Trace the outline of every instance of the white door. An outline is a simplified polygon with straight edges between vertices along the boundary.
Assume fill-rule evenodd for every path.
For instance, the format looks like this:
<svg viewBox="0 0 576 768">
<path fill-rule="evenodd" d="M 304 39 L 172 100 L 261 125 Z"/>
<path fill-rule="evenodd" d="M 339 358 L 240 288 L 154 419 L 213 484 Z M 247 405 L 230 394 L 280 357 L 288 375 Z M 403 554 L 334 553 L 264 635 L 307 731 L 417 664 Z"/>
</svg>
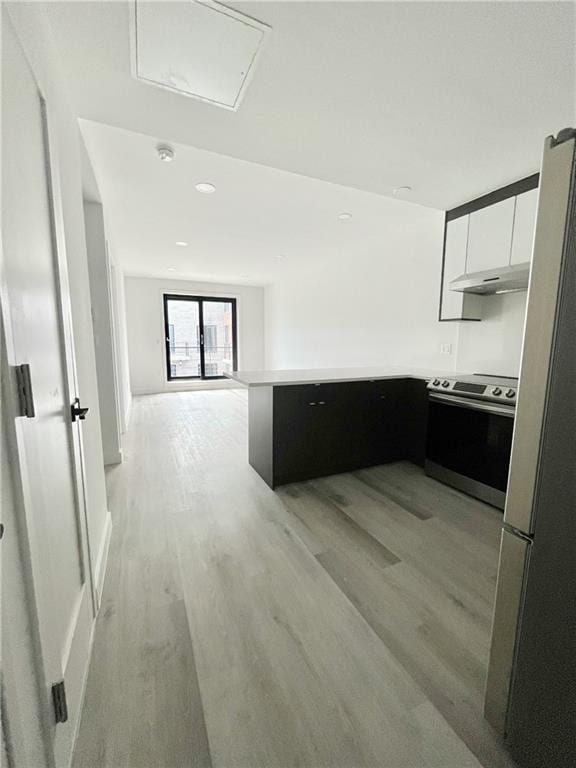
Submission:
<svg viewBox="0 0 576 768">
<path fill-rule="evenodd" d="M 79 711 L 83 682 L 87 666 L 95 607 L 93 597 L 82 480 L 80 424 L 71 420 L 71 403 L 75 389 L 65 258 L 62 248 L 62 235 L 57 180 L 50 167 L 50 142 L 44 105 L 36 83 L 10 22 L 4 17 L 3 30 L 2 158 L 3 284 L 8 359 L 11 366 L 29 364 L 35 413 L 33 417 L 17 416 L 17 397 L 9 401 L 10 417 L 6 421 L 16 458 L 22 497 L 24 532 L 22 543 L 29 554 L 41 648 L 40 674 L 43 685 L 46 737 L 57 767 L 68 765 Z M 64 682 L 68 717 L 54 696 L 52 686 Z"/>
</svg>

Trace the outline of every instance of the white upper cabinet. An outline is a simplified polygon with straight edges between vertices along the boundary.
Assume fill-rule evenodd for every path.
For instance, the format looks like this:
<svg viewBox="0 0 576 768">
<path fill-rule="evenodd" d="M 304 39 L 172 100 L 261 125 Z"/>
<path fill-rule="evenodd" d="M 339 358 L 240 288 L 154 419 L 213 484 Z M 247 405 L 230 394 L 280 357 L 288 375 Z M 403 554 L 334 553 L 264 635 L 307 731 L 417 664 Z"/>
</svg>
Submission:
<svg viewBox="0 0 576 768">
<path fill-rule="evenodd" d="M 525 190 L 538 182 L 537 174 L 497 190 L 446 212 L 443 270 L 439 320 L 481 320 L 485 299 L 473 292 L 456 291 L 450 288 L 450 283 L 461 275 L 503 269 L 515 265 L 526 264 L 531 261 L 538 200 L 538 188 L 533 188 L 515 194 L 517 190 Z M 499 198 L 499 202 L 490 202 Z"/>
<path fill-rule="evenodd" d="M 533 189 L 516 197 L 516 204 L 512 242 L 511 257 L 510 264 L 518 264 L 530 262 L 532 258 L 533 243 L 538 201 L 538 189 Z"/>
<path fill-rule="evenodd" d="M 515 198 L 511 197 L 493 205 L 488 206 L 470 214 L 466 271 L 472 273 L 506 266 L 510 263 L 515 203 Z"/>
<path fill-rule="evenodd" d="M 470 319 L 479 319 L 477 297 L 467 295 L 450 290 L 450 281 L 462 275 L 465 271 L 469 221 L 470 217 L 466 215 L 447 222 L 446 227 L 446 236 L 444 256 L 444 264 L 440 320 Z"/>
</svg>

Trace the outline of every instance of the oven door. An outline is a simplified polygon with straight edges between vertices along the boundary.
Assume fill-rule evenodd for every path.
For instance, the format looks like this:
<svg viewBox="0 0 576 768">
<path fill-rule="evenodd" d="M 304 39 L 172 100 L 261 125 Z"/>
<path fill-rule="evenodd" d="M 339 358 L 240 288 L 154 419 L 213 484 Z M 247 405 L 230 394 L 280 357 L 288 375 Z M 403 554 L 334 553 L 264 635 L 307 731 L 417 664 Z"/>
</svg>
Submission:
<svg viewBox="0 0 576 768">
<path fill-rule="evenodd" d="M 429 413 L 426 464 L 427 473 L 441 480 L 502 509 L 504 505 L 508 478 L 514 420 L 514 407 L 504 404 L 492 403 L 440 393 L 431 393 L 429 397 Z"/>
</svg>

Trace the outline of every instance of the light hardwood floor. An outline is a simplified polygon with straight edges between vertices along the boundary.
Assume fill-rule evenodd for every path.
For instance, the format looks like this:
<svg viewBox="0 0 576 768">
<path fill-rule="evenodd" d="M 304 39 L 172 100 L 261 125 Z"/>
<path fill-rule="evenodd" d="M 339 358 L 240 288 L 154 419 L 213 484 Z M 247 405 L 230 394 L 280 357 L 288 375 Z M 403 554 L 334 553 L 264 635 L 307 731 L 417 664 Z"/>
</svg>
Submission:
<svg viewBox="0 0 576 768">
<path fill-rule="evenodd" d="M 501 514 L 424 476 L 419 468 L 403 463 L 287 486 L 273 493 L 247 464 L 247 399 L 244 390 L 221 390 L 135 398 L 124 463 L 109 474 L 109 493 L 115 528 L 73 768 L 166 768 L 174 766 L 212 766 L 220 768 L 360 768 L 502 768 L 512 765 L 481 715 Z"/>
</svg>

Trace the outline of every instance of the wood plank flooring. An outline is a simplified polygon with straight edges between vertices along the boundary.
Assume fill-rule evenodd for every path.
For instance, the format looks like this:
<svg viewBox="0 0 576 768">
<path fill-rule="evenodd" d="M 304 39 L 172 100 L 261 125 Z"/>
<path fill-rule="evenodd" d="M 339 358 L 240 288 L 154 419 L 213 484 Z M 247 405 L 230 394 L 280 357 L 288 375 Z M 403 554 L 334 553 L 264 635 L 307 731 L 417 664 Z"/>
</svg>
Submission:
<svg viewBox="0 0 576 768">
<path fill-rule="evenodd" d="M 247 463 L 247 399 L 244 390 L 224 390 L 136 397 L 123 463 L 109 474 L 109 497 L 115 527 L 73 768 L 163 768 L 189 766 L 224 768 L 479 768 L 506 768 L 512 765 L 481 713 L 499 540 L 500 513 L 424 476 L 421 470 L 405 462 L 288 486 L 272 492 Z"/>
</svg>

